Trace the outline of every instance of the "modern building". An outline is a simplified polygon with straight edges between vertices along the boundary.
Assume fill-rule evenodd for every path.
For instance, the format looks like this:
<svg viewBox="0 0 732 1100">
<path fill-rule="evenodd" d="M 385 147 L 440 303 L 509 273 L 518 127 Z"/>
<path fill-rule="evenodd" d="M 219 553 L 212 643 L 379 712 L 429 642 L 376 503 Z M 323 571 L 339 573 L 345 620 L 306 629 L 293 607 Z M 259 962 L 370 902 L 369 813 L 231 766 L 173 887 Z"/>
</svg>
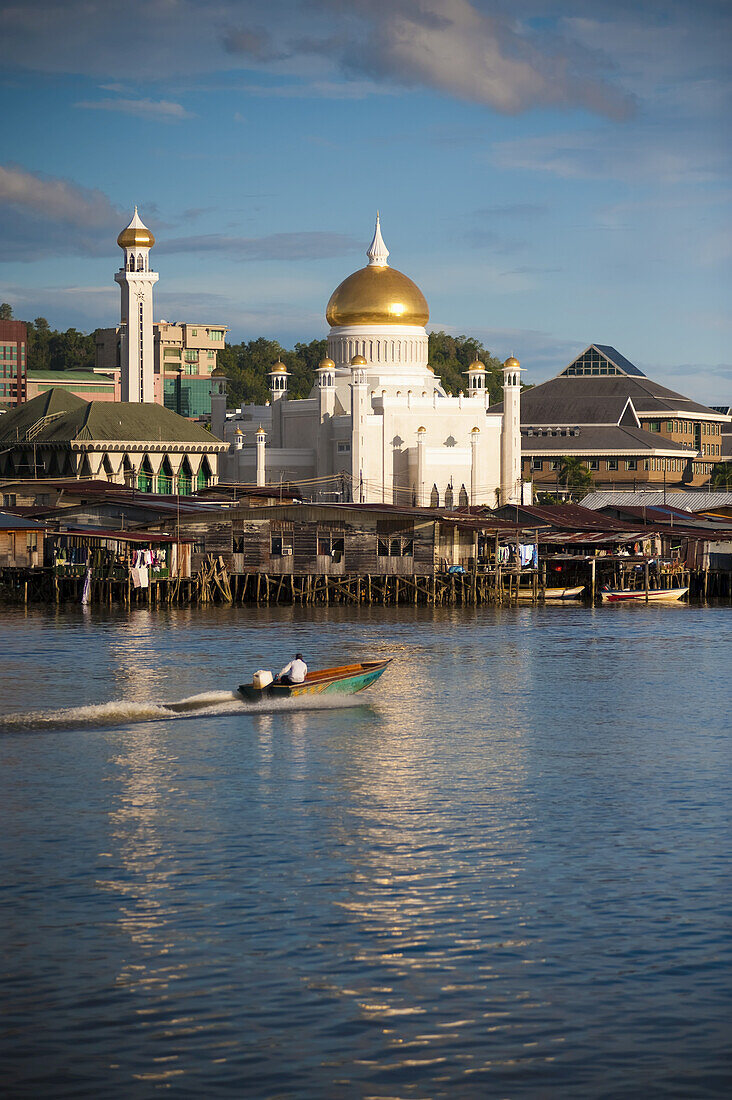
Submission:
<svg viewBox="0 0 732 1100">
<path fill-rule="evenodd" d="M 532 480 L 534 490 L 559 491 L 559 473 L 565 457 L 578 457 L 587 467 L 597 488 L 652 488 L 660 485 L 700 487 L 708 483 L 711 472 L 723 453 L 723 430 L 732 418 L 724 413 L 695 402 L 647 378 L 640 369 L 609 345 L 591 344 L 554 378 L 521 393 L 521 437 L 523 479 Z"/>
<path fill-rule="evenodd" d="M 46 371 L 30 369 L 27 373 L 26 397 L 29 401 L 53 388 L 61 388 L 85 400 L 104 401 L 119 401 L 121 397 L 120 392 L 119 375 L 88 371 L 76 370 L 63 371 L 53 370 Z"/>
<path fill-rule="evenodd" d="M 345 279 L 332 294 L 327 306 L 328 356 L 321 362 L 312 392 L 307 399 L 289 400 L 287 366 L 277 361 L 269 373 L 270 400 L 266 406 L 244 406 L 232 417 L 227 419 L 224 381 L 214 378 L 222 393 L 212 398 L 212 430 L 232 444 L 232 453 L 222 458 L 222 478 L 263 484 L 294 483 L 313 499 L 441 507 L 514 501 L 521 499 L 520 447 L 520 365 L 511 357 L 504 366 L 504 401 L 509 414 L 490 408 L 484 364 L 475 361 L 466 373 L 466 393 L 450 397 L 428 364 L 428 305 L 420 289 L 410 278 L 390 266 L 377 215 L 375 234 L 367 251 L 368 264 Z"/>
<path fill-rule="evenodd" d="M 12 408 L 26 400 L 27 349 L 27 327 L 24 322 L 15 320 L 0 320 L 0 400 Z"/>
<path fill-rule="evenodd" d="M 153 320 L 153 286 L 160 276 L 150 269 L 149 253 L 155 242 L 153 235 L 141 220 L 136 207 L 133 219 L 118 237 L 118 243 L 123 250 L 123 265 L 114 277 L 121 289 L 121 320 L 118 326 L 97 330 L 95 334 L 96 350 L 95 371 L 115 377 L 120 393 L 117 399 L 158 403 L 186 418 L 197 419 L 210 417 L 210 378 L 217 364 L 217 352 L 223 348 L 228 327 L 222 324 L 173 323 Z"/>
<path fill-rule="evenodd" d="M 186 494 L 217 483 L 219 454 L 229 448 L 205 429 L 154 403 L 85 401 L 65 390 L 56 387 L 0 417 L 0 479 L 66 478 L 95 478 L 128 485 L 147 492 Z"/>
</svg>

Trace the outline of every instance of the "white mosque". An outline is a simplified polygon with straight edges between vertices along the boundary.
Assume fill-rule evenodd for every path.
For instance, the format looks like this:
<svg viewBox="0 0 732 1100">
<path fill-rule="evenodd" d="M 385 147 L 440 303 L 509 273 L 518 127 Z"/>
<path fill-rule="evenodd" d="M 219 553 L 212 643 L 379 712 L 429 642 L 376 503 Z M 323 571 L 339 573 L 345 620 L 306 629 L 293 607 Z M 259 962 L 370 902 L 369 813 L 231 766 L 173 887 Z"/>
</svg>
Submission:
<svg viewBox="0 0 732 1100">
<path fill-rule="evenodd" d="M 520 364 L 513 356 L 504 362 L 504 412 L 491 413 L 483 363 L 473 362 L 468 369 L 468 394 L 450 397 L 428 364 L 428 305 L 420 289 L 405 275 L 390 266 L 377 214 L 375 233 L 367 252 L 368 265 L 350 275 L 335 289 L 327 305 L 328 357 L 321 362 L 313 390 L 307 399 L 289 400 L 287 366 L 277 361 L 269 373 L 270 400 L 266 406 L 246 406 L 227 416 L 224 382 L 212 396 L 212 431 L 231 445 L 229 453 L 220 457 L 220 479 L 268 485 L 293 481 L 314 499 L 445 507 L 477 504 L 516 503 L 521 502 Z"/>
</svg>

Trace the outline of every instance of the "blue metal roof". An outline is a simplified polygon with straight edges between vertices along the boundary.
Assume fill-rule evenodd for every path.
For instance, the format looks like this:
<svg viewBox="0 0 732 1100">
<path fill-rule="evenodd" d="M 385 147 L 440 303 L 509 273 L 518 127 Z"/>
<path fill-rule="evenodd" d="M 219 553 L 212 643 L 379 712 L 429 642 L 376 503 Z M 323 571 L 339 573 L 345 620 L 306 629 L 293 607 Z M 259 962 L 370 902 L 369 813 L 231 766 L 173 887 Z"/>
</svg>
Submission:
<svg viewBox="0 0 732 1100">
<path fill-rule="evenodd" d="M 23 530 L 44 529 L 45 525 L 34 520 L 6 512 L 0 512 L 0 529 L 9 530 Z"/>
<path fill-rule="evenodd" d="M 642 371 L 633 364 L 613 347 L 609 345 L 593 344 L 594 347 L 613 363 L 627 374 L 632 376 L 645 377 Z"/>
</svg>

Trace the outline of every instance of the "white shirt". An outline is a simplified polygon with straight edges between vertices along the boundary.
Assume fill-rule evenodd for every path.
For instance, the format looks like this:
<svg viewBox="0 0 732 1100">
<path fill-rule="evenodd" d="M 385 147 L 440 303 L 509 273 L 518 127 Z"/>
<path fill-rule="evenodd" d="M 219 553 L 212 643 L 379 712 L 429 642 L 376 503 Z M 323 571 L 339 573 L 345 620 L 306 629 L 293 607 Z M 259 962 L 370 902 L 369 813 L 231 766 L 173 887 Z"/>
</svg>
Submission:
<svg viewBox="0 0 732 1100">
<path fill-rule="evenodd" d="M 300 683 L 304 682 L 307 672 L 307 664 L 303 661 L 298 659 L 294 659 L 290 662 L 279 672 L 279 678 L 288 675 L 291 680 L 296 683 Z"/>
</svg>

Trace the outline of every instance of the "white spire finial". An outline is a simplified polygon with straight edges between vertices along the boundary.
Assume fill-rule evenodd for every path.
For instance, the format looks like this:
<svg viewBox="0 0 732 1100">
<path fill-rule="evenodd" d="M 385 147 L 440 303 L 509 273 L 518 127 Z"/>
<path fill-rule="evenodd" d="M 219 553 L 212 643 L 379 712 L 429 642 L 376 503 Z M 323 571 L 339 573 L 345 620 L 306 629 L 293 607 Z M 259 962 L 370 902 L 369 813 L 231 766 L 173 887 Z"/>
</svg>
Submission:
<svg viewBox="0 0 732 1100">
<path fill-rule="evenodd" d="M 367 256 L 369 260 L 369 266 L 378 266 L 383 267 L 388 266 L 388 260 L 389 252 L 385 245 L 381 234 L 379 212 L 377 211 L 375 230 L 372 241 L 367 251 Z"/>
</svg>

